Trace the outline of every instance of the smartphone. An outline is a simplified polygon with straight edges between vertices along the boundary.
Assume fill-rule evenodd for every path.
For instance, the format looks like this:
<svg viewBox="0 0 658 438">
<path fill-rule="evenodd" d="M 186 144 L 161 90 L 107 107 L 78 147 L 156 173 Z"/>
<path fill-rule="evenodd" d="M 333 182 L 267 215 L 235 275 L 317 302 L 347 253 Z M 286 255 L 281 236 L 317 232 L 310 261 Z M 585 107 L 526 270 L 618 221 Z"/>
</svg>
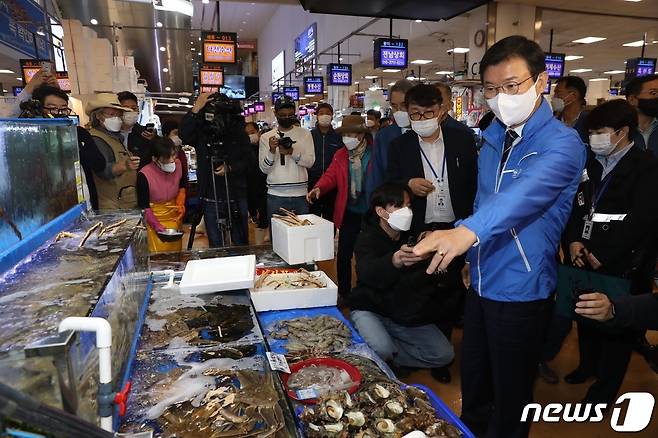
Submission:
<svg viewBox="0 0 658 438">
<path fill-rule="evenodd" d="M 146 127 L 146 131 L 150 132 L 154 132 L 154 123 L 148 123 L 144 126 Z"/>
<path fill-rule="evenodd" d="M 572 296 L 575 302 L 581 301 L 580 300 L 580 295 L 594 293 L 595 291 L 594 289 L 590 288 L 586 288 L 574 287 L 572 291 Z"/>
<path fill-rule="evenodd" d="M 410 247 L 414 247 L 417 243 L 417 238 L 414 236 L 409 236 L 409 237 L 407 241 L 407 246 Z"/>
<path fill-rule="evenodd" d="M 52 72 L 52 64 L 49 62 L 42 62 L 41 65 L 44 72 L 44 73 L 51 74 Z"/>
</svg>

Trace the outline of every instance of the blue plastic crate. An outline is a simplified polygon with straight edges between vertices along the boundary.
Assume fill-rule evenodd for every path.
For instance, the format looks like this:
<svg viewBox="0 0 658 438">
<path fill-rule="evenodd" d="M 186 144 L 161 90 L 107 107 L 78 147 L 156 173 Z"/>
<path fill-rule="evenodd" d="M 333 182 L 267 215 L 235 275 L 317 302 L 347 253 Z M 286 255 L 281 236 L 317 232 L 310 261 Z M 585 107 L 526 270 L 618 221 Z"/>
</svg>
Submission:
<svg viewBox="0 0 658 438">
<path fill-rule="evenodd" d="M 451 424 L 460 430 L 465 438 L 477 438 L 466 426 L 454 412 L 428 387 L 420 384 L 413 384 L 409 386 L 417 387 L 425 392 L 428 396 L 432 405 L 436 411 L 437 415 Z"/>
</svg>

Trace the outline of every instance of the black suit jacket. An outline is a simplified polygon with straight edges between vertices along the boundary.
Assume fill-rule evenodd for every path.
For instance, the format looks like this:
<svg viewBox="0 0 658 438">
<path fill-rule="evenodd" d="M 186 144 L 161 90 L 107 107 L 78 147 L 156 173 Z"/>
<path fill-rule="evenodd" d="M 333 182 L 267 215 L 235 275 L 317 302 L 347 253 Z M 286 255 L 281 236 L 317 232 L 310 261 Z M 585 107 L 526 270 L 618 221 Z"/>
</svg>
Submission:
<svg viewBox="0 0 658 438">
<path fill-rule="evenodd" d="M 146 129 L 143 125 L 135 124 L 128 136 L 127 149 L 133 154 L 140 158 L 140 164 L 138 170 L 140 170 L 152 161 L 152 150 L 151 141 L 146 139 L 141 135 Z"/>
<path fill-rule="evenodd" d="M 477 188 L 477 152 L 473 135 L 465 130 L 446 127 L 442 127 L 445 147 L 446 162 L 451 200 L 454 213 L 457 220 L 466 218 L 472 214 L 474 201 Z M 418 136 L 415 132 L 410 131 L 392 141 L 389 150 L 389 157 L 387 175 L 387 181 L 396 180 L 406 184 L 413 178 L 425 178 Z M 415 197 L 412 201 L 412 207 L 414 214 L 412 229 L 418 232 L 425 230 L 426 198 Z"/>
</svg>

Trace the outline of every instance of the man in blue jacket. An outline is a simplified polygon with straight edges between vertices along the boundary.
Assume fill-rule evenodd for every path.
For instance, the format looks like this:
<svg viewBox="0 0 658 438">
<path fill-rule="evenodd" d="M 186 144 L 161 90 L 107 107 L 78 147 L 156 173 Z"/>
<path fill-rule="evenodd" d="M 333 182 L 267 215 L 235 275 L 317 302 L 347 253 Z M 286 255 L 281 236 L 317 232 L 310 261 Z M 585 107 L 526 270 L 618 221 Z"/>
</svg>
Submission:
<svg viewBox="0 0 658 438">
<path fill-rule="evenodd" d="M 548 297 L 555 288 L 557 280 L 557 249 L 585 163 L 585 148 L 575 131 L 554 118 L 550 105 L 540 97 L 548 79 L 544 63 L 544 53 L 536 43 L 521 36 L 512 36 L 495 43 L 482 58 L 480 71 L 486 100 L 497 118 L 483 134 L 484 142 L 479 158 L 478 188 L 473 215 L 458 223 L 456 229 L 434 232 L 419 243 L 413 251 L 418 255 L 436 252 L 428 271 L 445 270 L 454 258 L 468 251 L 472 283 L 466 302 L 462 351 L 462 419 L 479 436 L 503 438 L 528 437 L 530 424 L 520 422 L 523 407 L 532 401 L 532 391 L 550 310 Z"/>
<path fill-rule="evenodd" d="M 386 182 L 388 169 L 388 159 L 391 142 L 410 129 L 410 121 L 405 104 L 405 95 L 414 85 L 411 81 L 403 79 L 396 82 L 389 90 L 389 98 L 392 112 L 393 110 L 394 123 L 387 127 L 379 130 L 375 142 L 375 146 L 371 155 L 372 165 L 370 168 L 370 174 L 366 180 L 366 193 L 367 199 L 370 199 L 372 194 L 382 183 Z"/>
</svg>

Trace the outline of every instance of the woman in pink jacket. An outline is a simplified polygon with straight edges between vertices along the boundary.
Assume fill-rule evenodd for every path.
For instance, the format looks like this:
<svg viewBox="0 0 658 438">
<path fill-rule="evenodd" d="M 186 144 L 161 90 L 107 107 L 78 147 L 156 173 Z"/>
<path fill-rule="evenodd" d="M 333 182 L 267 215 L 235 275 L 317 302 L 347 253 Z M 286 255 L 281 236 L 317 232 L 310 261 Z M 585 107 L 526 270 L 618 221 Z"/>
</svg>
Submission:
<svg viewBox="0 0 658 438">
<path fill-rule="evenodd" d="M 307 199 L 310 203 L 337 188 L 336 204 L 333 217 L 335 226 L 339 229 L 339 238 L 337 260 L 338 292 L 341 298 L 345 299 L 351 290 L 352 260 L 356 239 L 361 229 L 362 220 L 368 209 L 368 200 L 365 191 L 372 146 L 363 118 L 357 114 L 343 117 L 342 126 L 336 130 L 342 137 L 345 147 L 336 152 L 331 164 L 311 191 L 307 194 Z"/>
</svg>

